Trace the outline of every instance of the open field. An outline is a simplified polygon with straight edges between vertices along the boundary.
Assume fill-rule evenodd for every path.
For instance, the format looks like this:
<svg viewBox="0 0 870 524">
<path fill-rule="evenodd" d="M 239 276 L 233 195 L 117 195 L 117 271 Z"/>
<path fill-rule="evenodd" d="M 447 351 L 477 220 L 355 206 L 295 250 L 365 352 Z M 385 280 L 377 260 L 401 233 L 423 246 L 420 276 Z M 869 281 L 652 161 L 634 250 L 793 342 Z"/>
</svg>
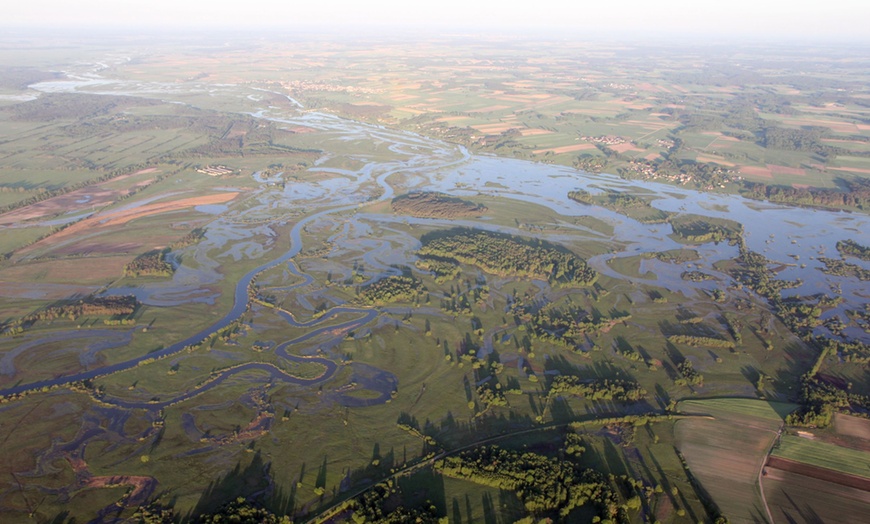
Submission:
<svg viewBox="0 0 870 524">
<path fill-rule="evenodd" d="M 838 434 L 859 439 L 870 441 L 870 423 L 867 419 L 841 414 L 834 415 L 834 428 Z"/>
<path fill-rule="evenodd" d="M 793 435 L 783 435 L 778 445 L 773 452 L 773 456 L 852 475 L 870 478 L 870 459 L 866 452 L 846 448 L 811 439 Z"/>
<path fill-rule="evenodd" d="M 768 466 L 763 480 L 764 488 L 775 521 L 796 522 L 830 522 L 859 521 L 863 519 L 870 501 L 870 492 L 780 469 Z"/>
<path fill-rule="evenodd" d="M 758 478 L 767 458 L 767 454 L 777 436 L 785 415 L 797 406 L 747 399 L 712 399 L 708 400 L 686 400 L 677 405 L 682 412 L 712 415 L 714 420 L 690 419 L 677 422 L 675 431 L 678 447 L 684 456 L 689 468 L 702 484 L 708 488 L 711 497 L 729 519 L 741 522 L 765 521 L 766 514 L 758 486 Z"/>
</svg>

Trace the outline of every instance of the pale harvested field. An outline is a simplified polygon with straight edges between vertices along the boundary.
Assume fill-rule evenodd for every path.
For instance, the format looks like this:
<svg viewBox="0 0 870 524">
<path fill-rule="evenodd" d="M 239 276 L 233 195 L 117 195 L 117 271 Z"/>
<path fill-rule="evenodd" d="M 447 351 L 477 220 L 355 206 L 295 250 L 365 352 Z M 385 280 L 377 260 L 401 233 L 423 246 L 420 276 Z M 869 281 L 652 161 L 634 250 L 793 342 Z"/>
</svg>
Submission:
<svg viewBox="0 0 870 524">
<path fill-rule="evenodd" d="M 219 204 L 225 203 L 235 198 L 240 193 L 234 192 L 224 192 L 215 194 L 170 201 L 154 203 L 128 209 L 96 215 L 78 222 L 55 234 L 20 251 L 18 255 L 24 255 L 35 250 L 76 236 L 86 232 L 91 234 L 97 229 L 105 229 L 125 224 L 139 218 L 202 205 Z"/>
<path fill-rule="evenodd" d="M 31 282 L 67 284 L 71 281 L 83 286 L 94 285 L 103 285 L 113 281 L 123 275 L 124 267 L 134 256 L 124 256 L 102 257 L 90 259 L 73 259 L 42 261 L 16 265 L 0 270 L 0 280 L 16 282 Z"/>
<path fill-rule="evenodd" d="M 865 143 L 858 141 L 854 140 L 836 139 L 821 139 L 821 142 L 825 143 L 844 144 L 855 144 L 862 145 Z"/>
<path fill-rule="evenodd" d="M 77 209 L 87 209 L 93 207 L 101 207 L 109 204 L 115 200 L 120 193 L 120 191 L 101 188 L 97 186 L 91 186 L 33 204 L 11 211 L 0 216 L 0 224 L 4 225 L 53 216 L 65 212 L 73 212 Z M 87 200 L 87 204 L 81 204 L 83 200 Z"/>
<path fill-rule="evenodd" d="M 649 83 L 645 82 L 636 84 L 637 88 L 644 91 L 656 93 L 671 93 L 673 92 L 664 87 Z"/>
<path fill-rule="evenodd" d="M 564 111 L 564 114 L 569 115 L 612 115 L 616 113 L 612 110 L 605 110 L 586 108 L 575 110 L 568 110 Z"/>
<path fill-rule="evenodd" d="M 117 182 L 137 175 L 151 173 L 157 171 L 157 168 L 149 168 L 127 175 L 123 175 L 101 183 L 86 187 L 11 211 L 0 216 L 0 225 L 11 224 L 24 221 L 54 216 L 63 213 L 72 213 L 76 211 L 105 206 L 111 203 L 128 190 L 108 189 L 104 185 Z M 150 179 L 138 183 L 135 187 L 150 183 Z"/>
<path fill-rule="evenodd" d="M 552 134 L 553 132 L 548 130 L 536 128 L 526 128 L 521 131 L 521 136 L 536 136 L 541 135 Z"/>
<path fill-rule="evenodd" d="M 770 170 L 772 174 L 778 174 L 789 175 L 802 176 L 806 175 L 806 171 L 801 168 L 796 168 L 785 166 L 771 164 L 767 164 L 767 166 Z"/>
<path fill-rule="evenodd" d="M 495 124 L 485 124 L 472 126 L 472 128 L 487 134 L 494 133 L 501 133 L 510 129 L 516 127 L 516 125 L 507 123 L 497 123 Z"/>
<path fill-rule="evenodd" d="M 771 456 L 768 461 L 766 467 L 799 474 L 806 477 L 822 480 L 836 484 L 864 491 L 870 491 L 870 479 L 863 477 L 849 474 L 834 470 L 776 456 Z"/>
<path fill-rule="evenodd" d="M 482 108 L 466 111 L 469 113 L 475 113 L 490 112 L 502 110 L 511 108 L 510 106 L 502 105 L 493 105 Z"/>
<path fill-rule="evenodd" d="M 595 149 L 595 146 L 592 144 L 576 144 L 574 145 L 564 146 L 553 148 L 534 150 L 533 153 L 536 154 L 542 154 L 547 152 L 551 152 L 555 154 L 559 154 L 572 152 L 584 150 Z"/>
<path fill-rule="evenodd" d="M 11 298 L 24 298 L 46 300 L 56 300 L 65 299 L 74 295 L 88 295 L 96 291 L 96 287 L 71 284 L 53 284 L 47 283 L 39 284 L 30 282 L 0 281 L 0 297 Z"/>
<path fill-rule="evenodd" d="M 499 94 L 500 95 L 490 97 L 496 100 L 504 101 L 513 102 L 530 105 L 535 103 L 540 102 L 540 97 L 532 95 L 513 95 Z M 544 95 L 548 97 L 551 95 Z"/>
<path fill-rule="evenodd" d="M 446 117 L 440 117 L 435 121 L 447 123 L 455 122 L 463 120 L 467 120 L 470 118 L 466 116 L 448 116 Z"/>
<path fill-rule="evenodd" d="M 843 414 L 834 414 L 834 427 L 837 433 L 847 436 L 868 440 L 870 440 L 870 420 Z"/>
<path fill-rule="evenodd" d="M 416 115 L 423 114 L 429 112 L 429 111 L 419 109 L 415 109 L 410 107 L 400 107 L 395 109 L 395 111 L 398 111 L 412 114 Z"/>
<path fill-rule="evenodd" d="M 838 171 L 855 172 L 865 174 L 870 174 L 870 169 L 860 168 L 837 168 L 829 167 L 828 170 Z"/>
<path fill-rule="evenodd" d="M 771 170 L 769 168 L 756 166 L 742 166 L 739 168 L 739 172 L 746 175 L 765 178 L 772 179 L 773 177 Z"/>
<path fill-rule="evenodd" d="M 673 123 L 664 123 L 651 121 L 641 120 L 627 120 L 625 123 L 630 124 L 647 129 L 655 129 L 657 130 L 669 128 L 673 126 Z"/>
<path fill-rule="evenodd" d="M 644 151 L 644 149 L 639 148 L 630 143 L 626 142 L 626 143 L 619 144 L 611 146 L 608 146 L 612 149 L 620 153 L 624 153 L 628 151 Z"/>
<path fill-rule="evenodd" d="M 736 143 L 740 142 L 740 140 L 733 137 L 719 136 L 714 139 L 711 143 L 707 145 L 705 149 L 708 149 L 715 146 L 715 148 L 720 149 L 728 149 L 732 147 Z"/>
<path fill-rule="evenodd" d="M 800 126 L 812 126 L 827 127 L 836 132 L 847 133 L 852 133 L 861 130 L 859 125 L 846 122 L 830 121 L 824 120 L 808 119 L 794 118 L 790 119 L 786 118 L 783 122 L 789 125 Z"/>
<path fill-rule="evenodd" d="M 697 162 L 702 162 L 715 163 L 724 166 L 733 167 L 736 165 L 733 163 L 725 160 L 719 157 L 712 156 L 708 155 L 697 155 Z"/>
</svg>

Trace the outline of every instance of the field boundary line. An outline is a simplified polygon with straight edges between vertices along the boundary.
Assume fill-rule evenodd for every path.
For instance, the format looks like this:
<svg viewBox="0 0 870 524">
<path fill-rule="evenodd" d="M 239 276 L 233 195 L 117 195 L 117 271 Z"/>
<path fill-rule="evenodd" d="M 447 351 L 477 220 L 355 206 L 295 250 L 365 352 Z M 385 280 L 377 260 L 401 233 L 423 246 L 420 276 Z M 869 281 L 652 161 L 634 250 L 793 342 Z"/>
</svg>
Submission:
<svg viewBox="0 0 870 524">
<path fill-rule="evenodd" d="M 784 427 L 784 422 L 780 427 L 776 434 L 763 458 L 757 474 L 757 483 L 759 492 L 767 517 L 769 524 L 775 524 L 774 520 L 765 495 L 763 485 L 763 481 L 764 471 L 773 450 L 780 438 Z"/>
</svg>

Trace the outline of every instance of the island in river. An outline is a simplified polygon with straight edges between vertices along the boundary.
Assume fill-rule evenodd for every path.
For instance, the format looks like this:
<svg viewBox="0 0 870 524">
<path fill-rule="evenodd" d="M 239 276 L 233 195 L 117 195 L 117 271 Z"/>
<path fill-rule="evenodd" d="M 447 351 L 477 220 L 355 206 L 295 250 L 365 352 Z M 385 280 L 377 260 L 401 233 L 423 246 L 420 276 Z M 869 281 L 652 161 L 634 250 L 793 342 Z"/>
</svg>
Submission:
<svg viewBox="0 0 870 524">
<path fill-rule="evenodd" d="M 263 521 L 538 521 L 748 521 L 762 515 L 779 520 L 810 508 L 824 519 L 843 511 L 862 516 L 867 508 L 866 460 L 870 321 L 864 181 L 866 131 L 853 121 L 867 114 L 857 93 L 819 107 L 788 99 L 795 111 L 826 110 L 827 132 L 800 127 L 810 116 L 785 113 L 780 127 L 731 110 L 750 99 L 759 109 L 790 104 L 724 91 L 712 97 L 713 80 L 680 81 L 673 65 L 653 97 L 640 69 L 631 69 L 638 92 L 627 92 L 618 78 L 570 96 L 531 85 L 507 84 L 467 96 L 428 83 L 413 94 L 375 90 L 367 77 L 348 77 L 359 89 L 328 82 L 326 69 L 299 68 L 305 82 L 269 75 L 221 49 L 208 51 L 227 68 L 176 79 L 162 52 L 193 68 L 193 58 L 166 45 L 159 52 L 123 47 L 130 57 L 83 45 L 58 75 L 50 52 L 28 68 L 5 68 L 17 82 L 1 103 L 0 282 L 0 420 L 6 453 L 0 464 L 0 521 L 211 519 L 245 513 Z M 717 121 L 692 102 L 672 100 L 683 88 L 716 103 Z M 259 65 L 299 59 L 309 44 L 277 54 L 254 53 Z M 379 59 L 406 64 L 397 49 L 387 46 Z M 336 65 L 351 55 L 323 53 L 323 60 Z M 448 60 L 461 62 L 466 52 L 456 43 Z M 729 60 L 713 53 L 706 59 L 724 70 Z M 424 96 L 426 101 L 398 106 L 401 96 Z M 477 52 L 499 60 L 498 48 L 483 45 Z M 568 79 L 564 66 L 552 63 L 550 73 Z M 809 57 L 808 70 L 822 76 L 818 59 Z M 371 73 L 370 52 L 356 75 Z M 514 61 L 535 62 L 531 47 Z M 749 118 L 758 133 L 738 132 Z M 484 112 L 486 97 L 502 100 Z"/>
</svg>

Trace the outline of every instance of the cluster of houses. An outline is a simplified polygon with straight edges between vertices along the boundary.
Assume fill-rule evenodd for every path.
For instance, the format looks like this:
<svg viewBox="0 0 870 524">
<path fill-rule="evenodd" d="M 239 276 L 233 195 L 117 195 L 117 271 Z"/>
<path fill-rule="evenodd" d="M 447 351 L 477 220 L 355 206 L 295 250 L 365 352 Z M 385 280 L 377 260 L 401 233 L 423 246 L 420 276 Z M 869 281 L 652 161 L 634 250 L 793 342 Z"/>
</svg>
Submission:
<svg viewBox="0 0 870 524">
<path fill-rule="evenodd" d="M 580 136 L 581 139 L 588 142 L 601 144 L 608 145 L 617 145 L 625 143 L 627 141 L 624 137 L 612 135 L 602 135 L 600 136 Z"/>
<path fill-rule="evenodd" d="M 380 90 L 356 86 L 347 86 L 322 82 L 314 81 L 296 80 L 281 82 L 281 86 L 288 91 L 311 91 L 334 92 L 356 93 L 365 94 L 378 94 Z"/>
<path fill-rule="evenodd" d="M 197 172 L 205 174 L 211 176 L 220 176 L 233 174 L 236 171 L 224 165 L 218 165 L 214 166 L 208 166 L 197 168 Z"/>
</svg>

